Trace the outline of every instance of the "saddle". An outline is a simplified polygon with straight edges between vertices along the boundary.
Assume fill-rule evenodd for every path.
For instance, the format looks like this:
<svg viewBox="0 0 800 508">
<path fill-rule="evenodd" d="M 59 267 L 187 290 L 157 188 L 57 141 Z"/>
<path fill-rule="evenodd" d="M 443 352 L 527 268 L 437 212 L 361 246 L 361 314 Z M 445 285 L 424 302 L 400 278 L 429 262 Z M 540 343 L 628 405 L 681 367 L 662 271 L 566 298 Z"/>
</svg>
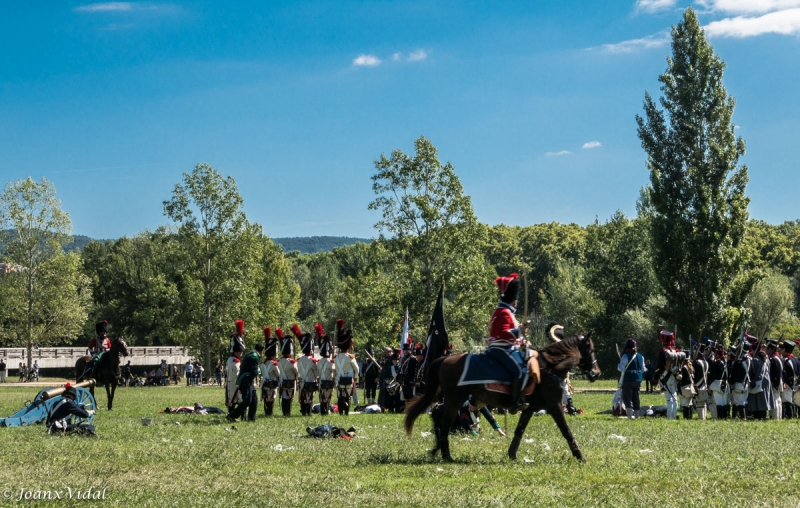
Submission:
<svg viewBox="0 0 800 508">
<path fill-rule="evenodd" d="M 541 374 L 537 351 L 533 350 L 527 364 L 527 381 L 522 391 L 522 395 L 526 396 L 531 394 L 541 379 Z M 484 386 L 487 391 L 491 391 L 499 393 L 505 393 L 510 394 L 510 383 L 485 383 Z"/>
</svg>

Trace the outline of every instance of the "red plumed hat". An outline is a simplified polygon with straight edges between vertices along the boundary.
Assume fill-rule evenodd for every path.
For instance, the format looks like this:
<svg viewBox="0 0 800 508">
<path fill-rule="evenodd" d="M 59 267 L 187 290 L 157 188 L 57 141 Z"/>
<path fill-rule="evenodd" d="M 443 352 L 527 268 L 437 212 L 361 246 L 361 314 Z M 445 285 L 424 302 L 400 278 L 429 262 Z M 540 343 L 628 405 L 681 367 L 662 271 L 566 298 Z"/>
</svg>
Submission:
<svg viewBox="0 0 800 508">
<path fill-rule="evenodd" d="M 236 333 L 240 335 L 244 335 L 244 321 L 242 320 L 237 320 L 235 321 Z"/>
<path fill-rule="evenodd" d="M 324 336 L 325 332 L 323 327 L 321 324 L 317 323 L 315 326 L 316 334 L 317 338 L 320 339 Z"/>
<path fill-rule="evenodd" d="M 264 334 L 265 339 L 269 339 L 271 336 L 271 328 L 268 326 L 263 328 Z"/>
<path fill-rule="evenodd" d="M 282 339 L 284 336 L 284 334 L 281 328 L 276 328 L 275 333 L 275 334 L 278 339 Z"/>
<path fill-rule="evenodd" d="M 344 320 L 340 318 L 336 320 L 336 327 L 337 333 L 341 333 L 344 329 Z"/>
<path fill-rule="evenodd" d="M 302 332 L 298 325 L 297 324 L 293 324 L 292 328 L 291 328 L 293 333 L 298 340 L 302 334 Z"/>
<path fill-rule="evenodd" d="M 501 293 L 505 292 L 509 283 L 513 280 L 518 279 L 518 274 L 513 273 L 506 277 L 502 276 L 496 278 L 494 282 L 498 287 Z"/>
</svg>

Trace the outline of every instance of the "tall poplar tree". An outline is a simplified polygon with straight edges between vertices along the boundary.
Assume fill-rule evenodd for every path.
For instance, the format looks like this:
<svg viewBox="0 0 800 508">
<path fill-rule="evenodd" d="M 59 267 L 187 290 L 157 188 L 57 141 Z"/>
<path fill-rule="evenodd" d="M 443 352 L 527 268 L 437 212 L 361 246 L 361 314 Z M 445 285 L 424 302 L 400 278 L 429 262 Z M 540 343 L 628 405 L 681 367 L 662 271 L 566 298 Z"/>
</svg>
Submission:
<svg viewBox="0 0 800 508">
<path fill-rule="evenodd" d="M 663 289 L 667 304 L 664 317 L 671 324 L 677 324 L 682 336 L 708 334 L 719 336 L 728 331 L 752 282 L 742 271 L 744 252 L 741 248 L 748 218 L 748 199 L 745 194 L 748 177 L 747 167 L 738 163 L 745 150 L 745 144 L 741 137 L 736 138 L 731 120 L 735 104 L 723 85 L 724 62 L 714 53 L 693 10 L 688 8 L 678 26 L 672 28 L 672 57 L 667 59 L 668 68 L 660 77 L 662 96 L 657 103 L 647 92 L 644 101 L 645 119 L 637 115 L 638 133 L 647 154 L 647 166 L 650 171 L 650 185 L 647 191 L 651 217 L 655 273 Z"/>
</svg>

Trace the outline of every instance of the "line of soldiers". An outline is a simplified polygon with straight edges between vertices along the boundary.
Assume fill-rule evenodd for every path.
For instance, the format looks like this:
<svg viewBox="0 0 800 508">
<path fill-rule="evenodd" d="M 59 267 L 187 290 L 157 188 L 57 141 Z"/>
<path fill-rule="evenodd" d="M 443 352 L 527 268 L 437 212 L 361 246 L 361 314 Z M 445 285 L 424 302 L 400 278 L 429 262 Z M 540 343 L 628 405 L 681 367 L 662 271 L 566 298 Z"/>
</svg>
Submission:
<svg viewBox="0 0 800 508">
<path fill-rule="evenodd" d="M 257 405 L 255 382 L 260 373 L 261 379 L 260 389 L 265 415 L 272 416 L 275 400 L 280 392 L 281 409 L 283 416 L 290 416 L 292 403 L 298 389 L 301 414 L 311 415 L 314 393 L 319 391 L 320 413 L 324 415 L 330 413 L 332 393 L 336 388 L 338 396 L 338 412 L 343 415 L 349 414 L 359 369 L 355 356 L 350 352 L 354 346 L 351 329 L 345 329 L 343 319 L 338 319 L 336 326 L 337 346 L 339 351 L 334 360 L 330 359 L 333 349 L 331 337 L 326 334 L 322 325 L 315 324 L 316 338 L 320 348 L 320 360 L 314 359 L 314 340 L 310 333 L 304 333 L 297 324 L 292 326 L 292 336 L 286 335 L 277 327 L 274 336 L 270 327 L 264 327 L 264 344 L 257 344 L 254 351 L 244 354 L 244 321 L 236 320 L 236 332 L 231 336 L 230 357 L 226 363 L 227 381 L 225 393 L 225 403 L 229 410 L 228 419 L 232 421 L 244 416 L 246 410 L 248 420 L 255 420 Z M 295 339 L 299 342 L 302 354 L 301 358 L 295 359 Z M 277 360 L 279 344 L 282 358 Z"/>
<path fill-rule="evenodd" d="M 722 345 L 708 340 L 698 344 L 689 355 L 675 348 L 675 334 L 662 329 L 660 336 L 663 347 L 659 353 L 654 378 L 660 382 L 665 391 L 668 419 L 677 419 L 677 408 L 680 401 L 684 419 L 691 419 L 694 411 L 703 420 L 709 412 L 714 419 L 738 418 L 745 420 L 749 417 L 755 419 L 781 419 L 800 418 L 800 361 L 792 355 L 796 344 L 791 340 L 780 341 L 768 338 L 763 343 L 754 337 L 744 333 L 740 342 L 726 353 Z"/>
</svg>

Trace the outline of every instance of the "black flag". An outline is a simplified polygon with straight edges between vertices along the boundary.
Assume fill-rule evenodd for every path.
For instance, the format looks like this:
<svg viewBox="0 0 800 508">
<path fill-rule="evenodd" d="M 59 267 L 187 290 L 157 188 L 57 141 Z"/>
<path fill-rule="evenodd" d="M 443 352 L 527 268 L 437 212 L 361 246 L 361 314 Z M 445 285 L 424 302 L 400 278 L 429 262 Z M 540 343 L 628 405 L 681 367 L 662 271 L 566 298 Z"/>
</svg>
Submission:
<svg viewBox="0 0 800 508">
<path fill-rule="evenodd" d="M 430 323 L 429 328 L 425 356 L 422 367 L 423 373 L 428 365 L 438 358 L 444 355 L 445 350 L 449 347 L 449 339 L 445 324 L 443 305 L 443 298 L 444 282 L 442 282 Z"/>
</svg>

